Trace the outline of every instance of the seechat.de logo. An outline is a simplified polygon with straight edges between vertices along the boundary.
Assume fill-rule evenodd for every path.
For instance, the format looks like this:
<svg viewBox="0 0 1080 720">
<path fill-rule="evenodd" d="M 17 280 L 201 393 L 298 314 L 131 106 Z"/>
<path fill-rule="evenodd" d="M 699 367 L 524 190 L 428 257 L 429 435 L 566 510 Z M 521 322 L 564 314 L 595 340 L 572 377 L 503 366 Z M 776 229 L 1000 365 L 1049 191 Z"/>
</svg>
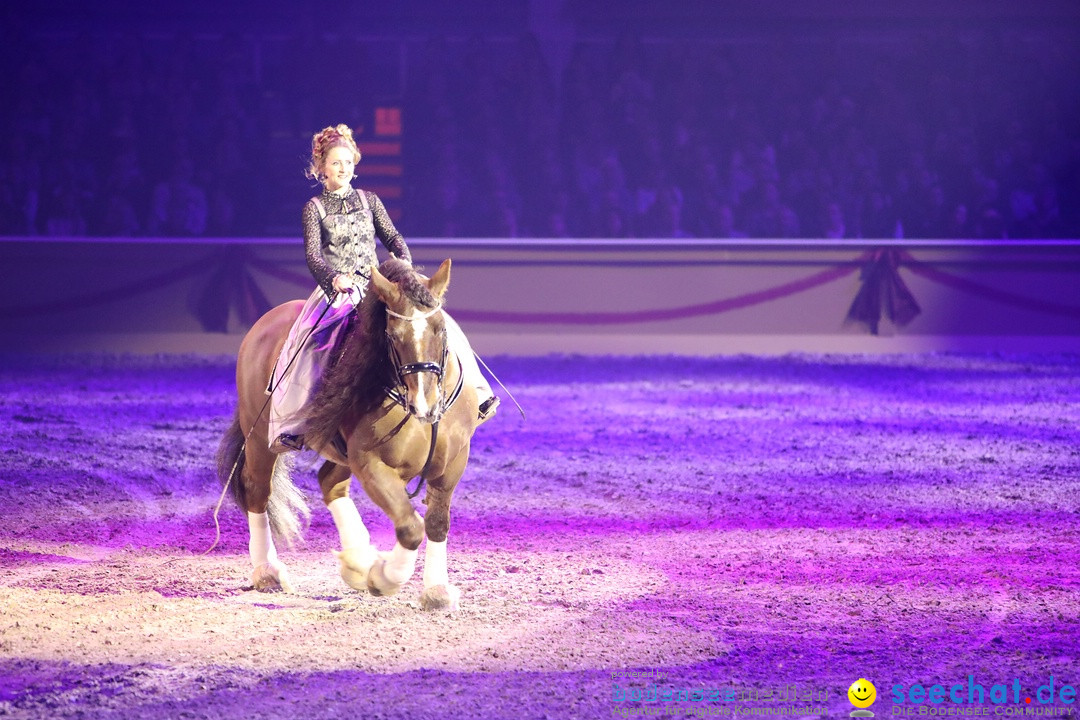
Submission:
<svg viewBox="0 0 1080 720">
<path fill-rule="evenodd" d="M 848 694 L 849 700 L 856 709 L 850 713 L 850 716 L 858 718 L 873 717 L 874 713 L 866 709 L 872 705 L 876 699 L 876 688 L 872 683 L 864 678 L 860 678 L 849 687 Z"/>
</svg>

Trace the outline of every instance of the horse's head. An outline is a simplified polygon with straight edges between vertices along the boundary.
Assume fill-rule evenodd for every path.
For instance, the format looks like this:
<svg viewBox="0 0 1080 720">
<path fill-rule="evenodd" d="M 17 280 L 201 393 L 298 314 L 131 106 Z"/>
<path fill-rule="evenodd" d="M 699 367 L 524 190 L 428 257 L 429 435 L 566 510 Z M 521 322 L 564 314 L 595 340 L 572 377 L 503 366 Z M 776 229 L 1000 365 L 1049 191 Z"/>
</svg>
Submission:
<svg viewBox="0 0 1080 720">
<path fill-rule="evenodd" d="M 400 264 L 404 269 L 386 276 L 373 266 L 371 276 L 371 287 L 386 306 L 386 332 L 390 355 L 401 390 L 410 413 L 423 422 L 438 422 L 443 411 L 442 377 L 446 366 L 447 350 L 446 322 L 441 311 L 443 297 L 449 282 L 451 261 L 447 258 L 429 280 L 411 270 L 404 262 Z"/>
</svg>

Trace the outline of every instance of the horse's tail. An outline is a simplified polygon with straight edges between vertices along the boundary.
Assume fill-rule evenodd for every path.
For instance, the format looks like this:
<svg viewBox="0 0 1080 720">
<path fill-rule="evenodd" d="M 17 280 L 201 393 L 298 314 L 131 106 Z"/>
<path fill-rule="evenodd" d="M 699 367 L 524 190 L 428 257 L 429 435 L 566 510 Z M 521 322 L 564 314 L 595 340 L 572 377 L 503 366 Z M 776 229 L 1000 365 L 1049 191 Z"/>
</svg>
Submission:
<svg viewBox="0 0 1080 720">
<path fill-rule="evenodd" d="M 244 467 L 246 458 L 244 453 L 245 437 L 240 425 L 239 416 L 239 409 L 237 409 L 229 427 L 225 432 L 220 442 L 217 454 L 217 472 L 219 479 L 223 485 L 228 485 L 235 499 L 242 509 L 246 507 L 244 486 L 240 480 Z"/>
<path fill-rule="evenodd" d="M 289 547 L 293 547 L 296 542 L 302 540 L 303 526 L 307 525 L 311 514 L 303 493 L 292 481 L 291 472 L 294 460 L 291 453 L 283 453 L 276 456 L 271 481 L 271 492 L 268 503 L 267 512 L 273 533 L 285 541 Z"/>
<path fill-rule="evenodd" d="M 289 452 L 276 457 L 270 482 L 270 493 L 267 510 L 272 532 L 292 547 L 301 537 L 303 528 L 300 520 L 302 516 L 305 525 L 310 518 L 310 511 L 302 492 L 292 481 L 291 474 L 293 460 Z M 223 484 L 228 484 L 234 498 L 242 511 L 247 509 L 246 488 L 241 478 L 246 462 L 245 437 L 241 427 L 237 410 L 229 427 L 221 439 L 217 456 L 217 469 L 219 478 Z"/>
</svg>

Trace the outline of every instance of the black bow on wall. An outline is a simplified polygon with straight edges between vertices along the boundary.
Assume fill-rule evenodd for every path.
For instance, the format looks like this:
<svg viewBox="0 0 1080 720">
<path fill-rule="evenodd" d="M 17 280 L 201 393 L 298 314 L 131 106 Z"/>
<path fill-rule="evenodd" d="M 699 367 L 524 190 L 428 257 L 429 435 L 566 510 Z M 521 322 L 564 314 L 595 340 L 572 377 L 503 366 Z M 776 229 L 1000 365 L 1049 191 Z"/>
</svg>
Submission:
<svg viewBox="0 0 1080 720">
<path fill-rule="evenodd" d="M 872 334 L 877 335 L 883 312 L 895 325 L 904 326 L 921 313 L 921 308 L 899 274 L 898 269 L 903 258 L 901 251 L 894 249 L 878 249 L 861 270 L 861 287 L 848 310 L 847 321 L 867 324 Z"/>
</svg>

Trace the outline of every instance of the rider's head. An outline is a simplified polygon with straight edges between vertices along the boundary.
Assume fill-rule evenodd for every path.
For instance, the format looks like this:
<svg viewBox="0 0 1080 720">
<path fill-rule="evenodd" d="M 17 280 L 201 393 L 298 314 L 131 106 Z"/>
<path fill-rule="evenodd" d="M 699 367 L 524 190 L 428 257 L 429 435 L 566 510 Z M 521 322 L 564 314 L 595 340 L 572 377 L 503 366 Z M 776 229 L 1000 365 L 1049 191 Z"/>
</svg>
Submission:
<svg viewBox="0 0 1080 720">
<path fill-rule="evenodd" d="M 360 162 L 361 154 L 354 140 L 351 128 L 345 124 L 340 124 L 336 126 L 329 126 L 314 135 L 312 141 L 312 152 L 309 165 L 304 172 L 306 176 L 324 182 L 328 174 L 326 164 L 332 150 L 336 148 L 343 148 L 350 152 L 353 166 Z"/>
</svg>

